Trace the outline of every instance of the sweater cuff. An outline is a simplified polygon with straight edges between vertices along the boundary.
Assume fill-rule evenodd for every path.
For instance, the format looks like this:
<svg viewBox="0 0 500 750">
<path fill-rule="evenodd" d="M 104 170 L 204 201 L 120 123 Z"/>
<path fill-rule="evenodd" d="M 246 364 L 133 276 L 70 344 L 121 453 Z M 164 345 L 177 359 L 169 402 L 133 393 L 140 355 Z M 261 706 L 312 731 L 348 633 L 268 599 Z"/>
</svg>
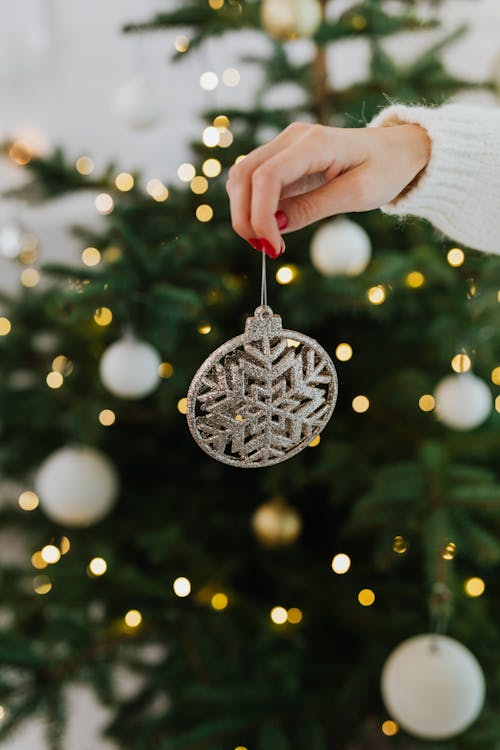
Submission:
<svg viewBox="0 0 500 750">
<path fill-rule="evenodd" d="M 370 122 L 369 127 L 377 127 L 397 123 L 418 124 L 427 130 L 432 145 L 430 159 L 417 184 L 392 202 L 381 207 L 385 213 L 399 216 L 412 215 L 425 218 L 450 237 L 475 247 L 478 234 L 484 237 L 484 249 L 490 252 L 500 253 L 499 241 L 493 228 L 489 237 L 485 238 L 484 206 L 479 205 L 486 185 L 499 182 L 498 169 L 498 137 L 500 118 L 498 111 L 492 110 L 485 117 L 485 110 L 467 106 L 450 104 L 437 108 L 394 105 L 383 110 Z"/>
</svg>

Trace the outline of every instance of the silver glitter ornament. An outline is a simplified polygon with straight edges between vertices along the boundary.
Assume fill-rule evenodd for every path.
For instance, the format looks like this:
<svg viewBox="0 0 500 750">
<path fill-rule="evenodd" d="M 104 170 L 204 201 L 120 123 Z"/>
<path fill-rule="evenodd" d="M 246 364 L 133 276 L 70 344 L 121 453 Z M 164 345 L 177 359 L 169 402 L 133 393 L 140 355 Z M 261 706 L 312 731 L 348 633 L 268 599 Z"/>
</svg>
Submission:
<svg viewBox="0 0 500 750">
<path fill-rule="evenodd" d="M 279 463 L 299 453 L 320 433 L 329 421 L 336 403 L 338 388 L 336 369 L 327 352 L 313 339 L 295 331 L 283 329 L 280 316 L 274 314 L 270 307 L 264 304 L 255 310 L 254 316 L 247 319 L 245 333 L 223 344 L 204 363 L 193 378 L 187 397 L 187 418 L 189 427 L 196 442 L 210 456 L 224 463 L 238 467 L 257 468 Z"/>
</svg>

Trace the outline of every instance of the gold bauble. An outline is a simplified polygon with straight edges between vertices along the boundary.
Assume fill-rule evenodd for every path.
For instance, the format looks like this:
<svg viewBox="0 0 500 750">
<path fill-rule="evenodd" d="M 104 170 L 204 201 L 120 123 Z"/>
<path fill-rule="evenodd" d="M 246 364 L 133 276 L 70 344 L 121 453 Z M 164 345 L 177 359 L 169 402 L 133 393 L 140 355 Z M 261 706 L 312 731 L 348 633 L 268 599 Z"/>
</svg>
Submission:
<svg viewBox="0 0 500 750">
<path fill-rule="evenodd" d="M 252 527 L 255 534 L 262 545 L 270 547 L 279 547 L 288 545 L 292 543 L 297 539 L 301 532 L 302 526 L 302 522 L 300 517 L 296 510 L 287 504 L 283 498 L 278 497 L 260 506 L 253 515 L 252 520 Z"/>
<path fill-rule="evenodd" d="M 266 32 L 271 36 L 280 40 L 287 40 L 299 37 L 311 37 L 317 32 L 322 20 L 322 8 L 319 0 L 263 0 L 261 8 L 261 23 Z"/>
</svg>

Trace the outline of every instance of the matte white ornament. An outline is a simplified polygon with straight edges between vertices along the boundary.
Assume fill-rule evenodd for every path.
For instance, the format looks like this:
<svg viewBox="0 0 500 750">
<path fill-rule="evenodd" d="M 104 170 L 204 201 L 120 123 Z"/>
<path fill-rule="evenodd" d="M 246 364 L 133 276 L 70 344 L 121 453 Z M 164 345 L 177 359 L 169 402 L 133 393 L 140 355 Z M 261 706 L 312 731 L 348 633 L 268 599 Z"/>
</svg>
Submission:
<svg viewBox="0 0 500 750">
<path fill-rule="evenodd" d="M 114 102 L 114 109 L 119 118 L 130 128 L 139 130 L 148 128 L 153 126 L 162 118 L 165 108 L 163 95 L 156 84 L 143 75 L 139 74 L 123 84 L 117 91 Z"/>
<path fill-rule="evenodd" d="M 117 496 L 119 485 L 117 473 L 111 462 L 102 452 L 87 446 L 69 446 L 60 449 L 48 456 L 38 469 L 35 480 L 35 489 L 39 497 L 41 508 L 50 519 L 62 525 L 78 527 L 87 526 L 100 520 L 109 512 Z"/>
<path fill-rule="evenodd" d="M 355 276 L 363 272 L 369 263 L 371 256 L 371 240 L 366 231 L 357 223 L 345 218 L 337 218 L 322 225 L 313 236 L 311 244 L 311 260 L 314 267 L 321 273 L 327 276 L 345 275 Z"/>
<path fill-rule="evenodd" d="M 388 658 L 383 668 L 381 683 L 382 697 L 388 713 L 407 731 L 417 737 L 430 740 L 448 739 L 462 733 L 475 721 L 482 709 L 485 695 L 485 681 L 480 665 L 474 656 L 464 645 L 452 638 L 441 635 L 426 634 L 411 638 L 401 643 Z"/>
<path fill-rule="evenodd" d="M 482 380 L 470 372 L 458 374 L 453 374 L 446 377 L 439 382 L 434 392 L 436 403 L 436 414 L 439 420 L 448 427 L 458 430 L 467 430 L 476 428 L 487 419 L 492 409 L 492 396 L 488 385 Z"/>
<path fill-rule="evenodd" d="M 127 399 L 141 398 L 151 393 L 157 386 L 160 380 L 158 369 L 161 363 L 161 359 L 158 353 L 149 343 L 137 339 L 131 335 L 126 336 L 109 346 L 102 356 L 99 367 L 101 380 L 107 389 L 116 396 Z"/>
<path fill-rule="evenodd" d="M 308 37 L 313 36 L 320 26 L 322 19 L 322 10 L 319 0 L 263 0 L 261 11 L 261 23 L 265 30 L 273 37 L 284 40 L 299 37 Z"/>
</svg>

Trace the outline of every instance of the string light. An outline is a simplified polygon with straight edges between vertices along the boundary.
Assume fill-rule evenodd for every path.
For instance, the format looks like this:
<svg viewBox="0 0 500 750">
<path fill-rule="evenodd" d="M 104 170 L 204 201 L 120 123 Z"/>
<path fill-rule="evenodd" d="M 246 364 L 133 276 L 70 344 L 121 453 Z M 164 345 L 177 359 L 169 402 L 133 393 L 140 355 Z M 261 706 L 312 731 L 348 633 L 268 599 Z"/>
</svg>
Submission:
<svg viewBox="0 0 500 750">
<path fill-rule="evenodd" d="M 419 402 L 419 407 L 422 411 L 427 412 L 432 411 L 435 407 L 435 399 L 433 395 L 429 394 L 425 394 L 420 397 Z"/>
<path fill-rule="evenodd" d="M 230 127 L 230 119 L 225 115 L 219 115 L 215 117 L 213 121 L 213 125 L 218 128 L 227 129 Z"/>
<path fill-rule="evenodd" d="M 129 628 L 134 629 L 140 626 L 142 622 L 143 618 L 141 612 L 135 609 L 132 609 L 127 612 L 124 617 L 125 625 Z"/>
<path fill-rule="evenodd" d="M 453 248 L 448 251 L 447 256 L 447 261 L 451 267 L 458 267 L 464 264 L 465 256 L 464 251 L 459 248 Z"/>
<path fill-rule="evenodd" d="M 99 577 L 103 575 L 107 572 L 108 566 L 106 560 L 100 557 L 94 557 L 90 562 L 88 566 L 88 573 L 95 577 Z"/>
<path fill-rule="evenodd" d="M 465 592 L 469 597 L 474 598 L 480 597 L 484 593 L 485 589 L 485 584 L 484 580 L 478 577 L 473 577 L 466 580 L 464 586 Z"/>
<path fill-rule="evenodd" d="M 0 705 L 0 721 L 2 721 L 5 717 L 5 711 L 4 707 Z"/>
<path fill-rule="evenodd" d="M 291 283 L 296 279 L 298 274 L 298 270 L 295 266 L 291 265 L 286 265 L 279 268 L 276 273 L 276 279 L 279 284 L 285 285 Z"/>
<path fill-rule="evenodd" d="M 287 347 L 292 348 L 298 348 L 301 344 L 301 342 L 293 339 L 287 338 Z"/>
<path fill-rule="evenodd" d="M 154 179 L 149 180 L 146 187 L 146 190 L 153 199 L 158 202 L 163 202 L 167 200 L 169 196 L 169 192 L 167 188 L 162 181 L 156 178 L 152 178 Z"/>
<path fill-rule="evenodd" d="M 52 588 L 52 583 L 47 575 L 37 575 L 33 580 L 33 587 L 35 592 L 39 595 L 44 595 L 50 592 Z"/>
<path fill-rule="evenodd" d="M 286 609 L 281 606 L 276 606 L 271 610 L 270 615 L 272 622 L 278 625 L 282 625 L 286 623 L 288 618 L 288 614 Z"/>
<path fill-rule="evenodd" d="M 190 188 L 193 193 L 198 195 L 203 194 L 208 190 L 208 182 L 206 178 L 202 176 L 197 176 L 193 178 L 190 184 Z"/>
<path fill-rule="evenodd" d="M 339 361 L 347 361 L 351 359 L 353 355 L 353 351 L 351 346 L 347 343 L 342 343 L 337 346 L 335 354 Z"/>
<path fill-rule="evenodd" d="M 64 379 L 61 373 L 53 371 L 50 371 L 46 377 L 46 382 L 50 389 L 57 389 L 61 387 L 64 383 Z"/>
<path fill-rule="evenodd" d="M 321 437 L 322 436 L 318 435 L 310 442 L 308 447 L 313 448 L 317 447 L 320 443 L 321 441 Z"/>
<path fill-rule="evenodd" d="M 208 222 L 212 219 L 214 214 L 213 210 L 211 206 L 207 204 L 201 204 L 196 210 L 196 217 L 200 222 L 204 223 Z"/>
<path fill-rule="evenodd" d="M 222 77 L 223 82 L 226 86 L 230 87 L 234 87 L 239 84 L 241 79 L 240 74 L 238 70 L 234 68 L 229 68 L 224 71 Z"/>
<path fill-rule="evenodd" d="M 34 268 L 27 268 L 22 271 L 20 276 L 20 280 L 22 285 L 27 288 L 32 288 L 38 285 L 40 278 L 40 274 L 38 270 Z"/>
<path fill-rule="evenodd" d="M 196 170 L 194 166 L 190 163 L 183 163 L 178 167 L 177 174 L 180 180 L 184 182 L 188 182 L 192 181 L 196 174 Z"/>
<path fill-rule="evenodd" d="M 20 494 L 18 499 L 18 503 L 20 508 L 25 511 L 29 512 L 35 510 L 39 505 L 39 499 L 38 495 L 34 492 L 30 491 L 25 491 Z"/>
<path fill-rule="evenodd" d="M 403 555 L 408 551 L 408 544 L 402 535 L 398 535 L 394 537 L 392 549 L 396 554 Z"/>
<path fill-rule="evenodd" d="M 212 596 L 211 603 L 212 608 L 218 611 L 222 611 L 228 606 L 229 600 L 226 594 L 222 593 L 217 593 Z"/>
<path fill-rule="evenodd" d="M 134 177 L 130 173 L 122 172 L 117 175 L 115 179 L 115 184 L 117 189 L 122 192 L 127 192 L 131 190 L 134 186 L 135 182 Z"/>
<path fill-rule="evenodd" d="M 12 328 L 11 323 L 9 319 L 5 317 L 0 317 L 0 336 L 4 336 L 9 334 Z"/>
<path fill-rule="evenodd" d="M 302 621 L 303 617 L 303 613 L 299 608 L 293 607 L 288 610 L 287 615 L 288 622 L 292 624 L 298 624 Z"/>
<path fill-rule="evenodd" d="M 416 289 L 422 287 L 425 281 L 425 277 L 421 272 L 417 271 L 413 271 L 408 273 L 405 280 L 406 285 L 410 288 Z"/>
<path fill-rule="evenodd" d="M 500 413 L 500 396 L 497 396 L 495 399 L 495 410 Z"/>
<path fill-rule="evenodd" d="M 80 174 L 85 176 L 91 174 L 94 170 L 95 166 L 94 162 L 90 157 L 86 156 L 81 156 L 76 160 L 75 167 L 76 171 Z"/>
<path fill-rule="evenodd" d="M 352 28 L 357 31 L 361 31 L 365 29 L 368 24 L 367 20 L 362 14 L 356 14 L 352 17 L 351 22 Z"/>
<path fill-rule="evenodd" d="M 48 564 L 54 564 L 60 561 L 61 555 L 60 549 L 52 544 L 50 544 L 43 547 L 41 551 L 41 559 Z"/>
<path fill-rule="evenodd" d="M 111 213 L 114 208 L 114 204 L 113 199 L 110 194 L 105 193 L 101 193 L 96 197 L 95 202 L 95 206 L 98 212 L 102 215 L 107 215 Z"/>
<path fill-rule="evenodd" d="M 109 308 L 105 307 L 101 307 L 96 310 L 94 314 L 93 318 L 96 324 L 102 327 L 108 326 L 112 322 L 113 318 L 112 312 Z"/>
<path fill-rule="evenodd" d="M 227 148 L 231 146 L 234 140 L 234 136 L 228 129 L 224 128 L 219 128 L 219 141 L 218 145 L 222 148 Z"/>
<path fill-rule="evenodd" d="M 178 597 L 183 598 L 187 597 L 191 592 L 191 583 L 189 579 L 185 577 L 178 577 L 173 583 L 173 588 L 174 592 Z"/>
<path fill-rule="evenodd" d="M 201 323 L 198 327 L 198 333 L 203 334 L 201 335 L 206 335 L 210 333 L 212 329 L 211 325 L 207 323 Z"/>
<path fill-rule="evenodd" d="M 182 398 L 178 401 L 177 406 L 178 411 L 182 414 L 186 414 L 187 412 L 187 398 L 183 397 L 185 398 Z"/>
<path fill-rule="evenodd" d="M 168 379 L 172 377 L 174 373 L 174 368 L 172 364 L 168 362 L 162 362 L 158 368 L 158 373 L 160 377 L 164 379 Z"/>
<path fill-rule="evenodd" d="M 333 557 L 331 566 L 333 571 L 337 574 L 341 575 L 347 573 L 351 566 L 351 559 L 347 554 L 343 553 L 338 553 Z"/>
<path fill-rule="evenodd" d="M 367 607 L 373 605 L 375 601 L 375 596 L 374 592 L 370 589 L 364 589 L 359 592 L 358 597 L 358 601 L 362 606 Z"/>
<path fill-rule="evenodd" d="M 180 35 L 175 38 L 174 46 L 177 52 L 181 53 L 185 53 L 189 49 L 190 43 L 189 38 L 184 35 Z"/>
<path fill-rule="evenodd" d="M 108 427 L 114 424 L 116 420 L 116 416 L 114 412 L 110 409 L 103 409 L 99 414 L 98 419 L 101 425 Z"/>
<path fill-rule="evenodd" d="M 16 141 L 10 146 L 8 154 L 11 159 L 15 163 L 20 166 L 25 166 L 32 160 L 33 154 L 31 150 L 26 143 L 20 141 Z"/>
<path fill-rule="evenodd" d="M 212 9 L 217 10 L 221 9 L 224 5 L 224 0 L 209 0 L 209 5 Z"/>
<path fill-rule="evenodd" d="M 116 262 L 122 258 L 122 251 L 120 247 L 115 246 L 110 246 L 106 247 L 102 255 L 104 261 L 108 263 L 112 263 Z"/>
<path fill-rule="evenodd" d="M 31 563 L 34 568 L 39 569 L 43 569 L 47 567 L 49 565 L 43 559 L 41 555 L 40 551 L 36 551 L 32 556 L 31 559 Z"/>
<path fill-rule="evenodd" d="M 81 257 L 82 261 L 86 266 L 91 267 L 95 266 L 99 264 L 101 260 L 101 253 L 97 248 L 93 247 L 88 247 L 83 250 Z"/>
<path fill-rule="evenodd" d="M 374 305 L 378 305 L 383 304 L 386 299 L 386 292 L 383 286 L 379 285 L 370 288 L 367 293 L 368 298 L 370 302 Z"/>
<path fill-rule="evenodd" d="M 59 547 L 62 555 L 64 555 L 68 553 L 71 547 L 70 541 L 67 536 L 62 536 L 59 543 Z"/>
<path fill-rule="evenodd" d="M 384 735 L 388 736 L 392 736 L 396 735 L 399 731 L 399 725 L 395 722 L 391 720 L 383 721 L 381 728 Z"/>
<path fill-rule="evenodd" d="M 352 406 L 353 410 L 357 413 L 365 413 L 369 409 L 370 405 L 370 401 L 365 395 L 359 395 L 354 398 L 352 402 Z"/>
<path fill-rule="evenodd" d="M 213 178 L 217 177 L 221 173 L 222 165 L 220 161 L 214 158 L 210 158 L 205 160 L 202 166 L 202 170 L 206 177 Z"/>
<path fill-rule="evenodd" d="M 218 85 L 219 81 L 218 76 L 212 71 L 205 71 L 200 77 L 200 85 L 203 90 L 207 91 L 211 91 L 216 89 Z"/>
<path fill-rule="evenodd" d="M 242 154 L 238 156 L 237 156 L 234 162 L 234 164 L 237 164 L 245 159 L 247 155 L 246 154 Z"/>
<path fill-rule="evenodd" d="M 496 367 L 492 370 L 491 374 L 491 378 L 492 382 L 496 385 L 500 385 L 500 367 Z"/>
<path fill-rule="evenodd" d="M 456 544 L 452 542 L 448 542 L 443 549 L 441 555 L 444 560 L 450 560 L 454 559 L 456 552 Z"/>
<path fill-rule="evenodd" d="M 471 360 L 467 355 L 463 354 L 457 354 L 452 358 L 451 363 L 452 369 L 457 373 L 462 373 L 466 372 L 470 370 L 472 365 Z"/>
<path fill-rule="evenodd" d="M 70 375 L 73 370 L 73 363 L 64 355 L 58 355 L 53 359 L 52 364 L 52 370 L 53 370 L 67 376 Z"/>
<path fill-rule="evenodd" d="M 212 148 L 218 145 L 220 136 L 220 132 L 216 127 L 212 126 L 207 126 L 203 131 L 202 136 L 202 140 L 205 146 Z"/>
</svg>

